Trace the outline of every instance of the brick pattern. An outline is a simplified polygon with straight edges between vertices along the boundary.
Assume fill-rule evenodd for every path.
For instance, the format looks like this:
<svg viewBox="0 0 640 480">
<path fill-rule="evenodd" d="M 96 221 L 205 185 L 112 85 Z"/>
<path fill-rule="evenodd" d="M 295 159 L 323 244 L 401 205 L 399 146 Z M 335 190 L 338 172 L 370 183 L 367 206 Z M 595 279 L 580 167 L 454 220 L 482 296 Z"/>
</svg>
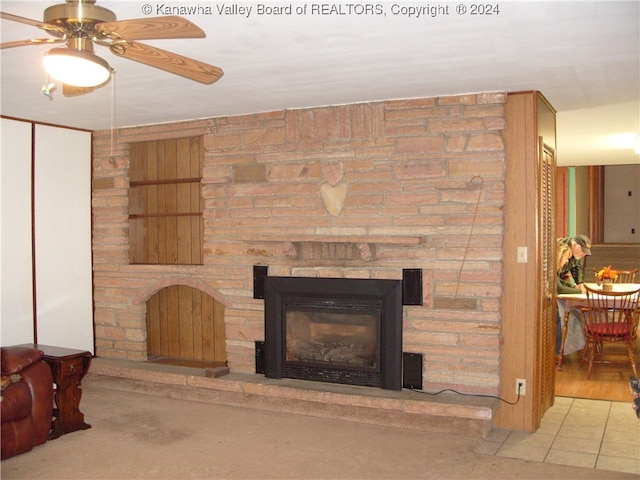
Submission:
<svg viewBox="0 0 640 480">
<path fill-rule="evenodd" d="M 164 286 L 183 283 L 202 289 L 225 304 L 227 358 L 232 371 L 254 373 L 254 341 L 263 339 L 263 301 L 253 299 L 253 264 L 269 265 L 269 275 L 402 279 L 402 268 L 423 268 L 424 305 L 404 307 L 403 351 L 424 354 L 424 388 L 455 388 L 474 393 L 498 393 L 500 368 L 500 302 L 502 287 L 502 256 L 505 155 L 503 141 L 505 93 L 484 93 L 445 97 L 402 100 L 263 113 L 121 129 L 94 133 L 93 198 L 93 241 L 97 356 L 135 360 L 146 360 L 145 300 Z M 128 146 L 130 142 L 204 135 L 205 159 L 202 187 L 204 200 L 204 266 L 128 265 Z M 329 214 L 320 194 L 322 184 L 347 186 L 343 209 L 336 215 Z M 340 251 L 332 262 L 325 256 L 332 251 Z M 481 176 L 480 185 L 470 183 L 473 176 Z"/>
</svg>

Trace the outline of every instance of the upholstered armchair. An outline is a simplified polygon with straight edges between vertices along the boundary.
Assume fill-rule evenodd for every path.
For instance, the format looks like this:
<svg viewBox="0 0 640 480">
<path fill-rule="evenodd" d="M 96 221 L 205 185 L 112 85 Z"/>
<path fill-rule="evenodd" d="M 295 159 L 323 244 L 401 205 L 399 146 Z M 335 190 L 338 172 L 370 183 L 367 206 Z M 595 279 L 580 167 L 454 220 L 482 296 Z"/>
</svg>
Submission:
<svg viewBox="0 0 640 480">
<path fill-rule="evenodd" d="M 2 399 L 0 403 L 1 433 L 1 458 L 5 459 L 29 451 L 35 446 L 43 444 L 47 441 L 51 427 L 53 408 L 53 385 L 51 369 L 42 359 L 44 353 L 39 350 L 25 346 L 1 347 Z"/>
</svg>

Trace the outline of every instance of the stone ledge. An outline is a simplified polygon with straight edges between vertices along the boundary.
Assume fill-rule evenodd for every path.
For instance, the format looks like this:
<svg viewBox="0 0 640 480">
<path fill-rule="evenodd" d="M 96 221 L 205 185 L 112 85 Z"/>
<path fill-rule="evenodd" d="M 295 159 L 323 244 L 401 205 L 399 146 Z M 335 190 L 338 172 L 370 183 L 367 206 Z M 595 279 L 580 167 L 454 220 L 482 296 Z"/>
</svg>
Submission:
<svg viewBox="0 0 640 480">
<path fill-rule="evenodd" d="M 354 234 L 349 236 L 339 235 L 325 235 L 321 234 L 313 235 L 295 235 L 287 236 L 285 240 L 281 235 L 257 235 L 244 234 L 239 237 L 241 241 L 267 243 L 271 242 L 280 243 L 335 243 L 358 244 L 364 243 L 369 244 L 415 245 L 423 244 L 425 240 L 423 236 L 393 235 L 362 235 Z M 218 238 L 225 238 L 223 234 Z M 233 238 L 235 242 L 239 238 Z"/>
<path fill-rule="evenodd" d="M 129 391 L 158 396 L 214 403 L 287 413 L 307 415 L 417 430 L 485 438 L 492 427 L 492 420 L 496 406 L 496 400 L 480 397 L 463 397 L 453 394 L 442 394 L 435 397 L 409 390 L 393 391 L 374 388 L 285 379 L 268 379 L 261 375 L 238 374 L 234 373 L 216 378 L 206 377 L 206 370 L 113 359 L 95 358 L 84 382 L 122 391 Z"/>
</svg>

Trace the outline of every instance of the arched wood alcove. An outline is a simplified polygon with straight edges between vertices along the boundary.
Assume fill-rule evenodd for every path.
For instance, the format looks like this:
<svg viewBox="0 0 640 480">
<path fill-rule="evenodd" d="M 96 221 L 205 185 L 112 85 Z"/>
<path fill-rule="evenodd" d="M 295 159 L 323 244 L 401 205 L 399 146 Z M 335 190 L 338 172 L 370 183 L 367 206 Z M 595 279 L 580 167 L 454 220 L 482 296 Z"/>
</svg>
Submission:
<svg viewBox="0 0 640 480">
<path fill-rule="evenodd" d="M 174 285 L 162 289 L 147 300 L 147 352 L 150 360 L 165 359 L 174 360 L 178 363 L 187 364 L 201 364 L 208 366 L 215 364 L 226 363 L 224 305 L 206 293 L 193 287 L 182 285 Z"/>
</svg>

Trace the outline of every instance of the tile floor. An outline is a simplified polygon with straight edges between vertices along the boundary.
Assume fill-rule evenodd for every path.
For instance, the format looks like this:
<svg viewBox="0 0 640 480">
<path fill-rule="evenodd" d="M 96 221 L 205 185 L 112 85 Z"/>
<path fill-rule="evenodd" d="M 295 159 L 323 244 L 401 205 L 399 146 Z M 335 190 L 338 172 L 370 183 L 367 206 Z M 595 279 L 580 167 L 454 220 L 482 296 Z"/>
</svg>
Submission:
<svg viewBox="0 0 640 480">
<path fill-rule="evenodd" d="M 640 474 L 640 422 L 631 406 L 631 402 L 617 402 L 560 397 L 556 397 L 554 404 L 544 415 L 539 429 L 534 433 L 503 430 L 493 430 L 482 444 L 477 448 L 476 453 L 522 459 L 540 462 L 586 467 L 605 470 Z"/>
</svg>

